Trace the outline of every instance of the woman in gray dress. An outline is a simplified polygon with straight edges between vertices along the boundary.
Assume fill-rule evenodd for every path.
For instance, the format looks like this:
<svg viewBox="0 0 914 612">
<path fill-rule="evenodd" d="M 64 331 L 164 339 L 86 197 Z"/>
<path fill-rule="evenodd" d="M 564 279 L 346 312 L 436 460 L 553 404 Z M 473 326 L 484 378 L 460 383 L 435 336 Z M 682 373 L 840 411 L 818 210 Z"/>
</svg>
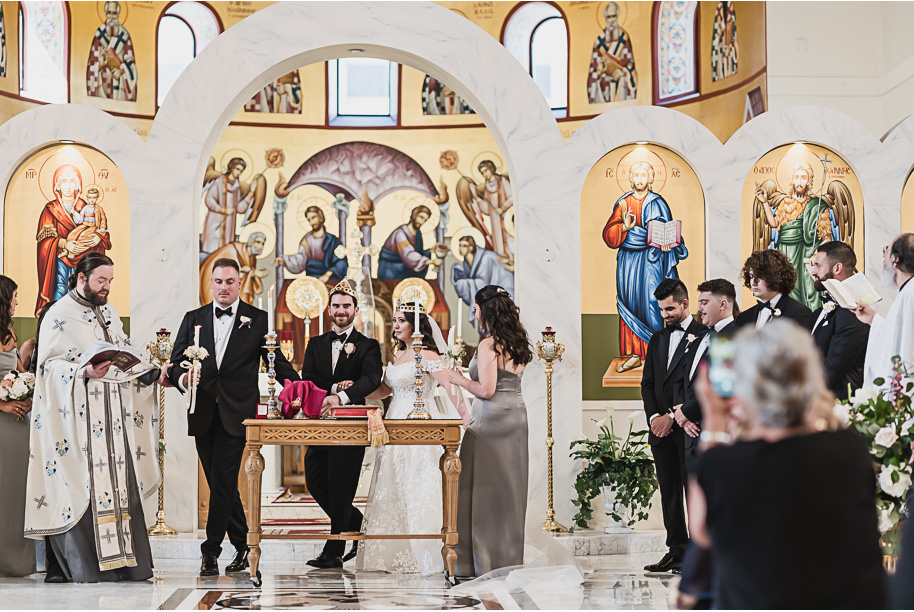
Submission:
<svg viewBox="0 0 914 612">
<path fill-rule="evenodd" d="M 472 407 L 472 418 L 467 428 L 459 453 L 462 465 L 458 487 L 457 529 L 459 539 L 457 549 L 457 576 L 479 576 L 498 568 L 522 565 L 524 553 L 524 535 L 528 482 L 528 430 L 526 409 L 521 391 L 522 374 L 533 355 L 527 333 L 520 321 L 518 308 L 504 288 L 489 284 L 475 295 L 474 312 L 484 336 L 470 365 L 470 380 L 455 371 L 449 373 L 450 382 L 459 385 L 476 397 Z"/>
<path fill-rule="evenodd" d="M 29 457 L 29 413 L 31 409 L 31 400 L 18 401 L 0 401 L 0 494 L 0 548 L 0 577 L 24 576 L 36 572 L 36 554 L 35 541 L 23 537 L 24 525 L 26 482 Z M 12 320 L 18 301 L 18 288 L 15 282 L 6 276 L 0 275 L 0 378 L 13 370 L 22 372 L 26 369 L 17 347 L 17 342 L 12 326 Z"/>
</svg>

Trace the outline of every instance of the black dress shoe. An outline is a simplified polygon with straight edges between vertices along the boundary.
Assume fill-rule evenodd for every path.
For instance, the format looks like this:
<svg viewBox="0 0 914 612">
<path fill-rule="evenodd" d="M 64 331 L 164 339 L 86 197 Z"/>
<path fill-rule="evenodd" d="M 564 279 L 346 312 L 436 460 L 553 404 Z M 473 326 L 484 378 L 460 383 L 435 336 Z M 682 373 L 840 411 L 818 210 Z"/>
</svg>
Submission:
<svg viewBox="0 0 914 612">
<path fill-rule="evenodd" d="M 219 574 L 217 559 L 215 555 L 204 553 L 202 557 L 201 567 L 199 575 L 202 577 L 211 576 L 218 576 Z"/>
<path fill-rule="evenodd" d="M 644 569 L 649 572 L 667 572 L 681 565 L 681 558 L 668 551 L 659 562 L 645 566 Z"/>
<path fill-rule="evenodd" d="M 58 584 L 63 583 L 67 583 L 68 581 L 65 575 L 61 573 L 48 572 L 44 580 L 45 583 L 56 583 Z"/>
<path fill-rule="evenodd" d="M 249 569 L 248 553 L 249 554 L 248 550 L 243 551 L 236 551 L 233 561 L 225 567 L 225 572 L 226 574 L 230 573 L 241 572 Z"/>
<path fill-rule="evenodd" d="M 681 575 L 682 573 L 681 565 L 676 565 L 670 569 L 670 572 L 675 575 Z"/>
<path fill-rule="evenodd" d="M 330 555 L 323 551 L 316 559 L 313 559 L 306 562 L 307 565 L 320 569 L 324 569 L 342 567 L 343 561 L 340 556 Z"/>
<path fill-rule="evenodd" d="M 351 550 L 342 557 L 342 561 L 345 562 L 349 561 L 353 559 L 357 556 L 358 541 L 354 541 Z"/>
</svg>

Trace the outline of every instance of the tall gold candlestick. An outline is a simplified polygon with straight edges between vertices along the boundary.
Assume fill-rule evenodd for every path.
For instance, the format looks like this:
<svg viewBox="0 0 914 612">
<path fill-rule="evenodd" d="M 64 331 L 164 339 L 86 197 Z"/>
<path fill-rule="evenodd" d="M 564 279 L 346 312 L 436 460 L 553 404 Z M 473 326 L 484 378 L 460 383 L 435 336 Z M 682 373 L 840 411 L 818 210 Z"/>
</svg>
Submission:
<svg viewBox="0 0 914 612">
<path fill-rule="evenodd" d="M 543 525 L 544 530 L 552 532 L 566 532 L 567 528 L 556 521 L 553 503 L 553 451 L 554 441 L 552 429 L 552 389 L 553 361 L 560 361 L 565 348 L 563 344 L 555 342 L 555 331 L 549 326 L 542 333 L 542 341 L 536 343 L 535 347 L 538 359 L 545 360 L 545 369 L 547 388 L 547 433 L 546 444 L 548 451 L 547 459 L 548 469 L 548 497 L 547 518 Z"/>
<path fill-rule="evenodd" d="M 415 370 L 415 397 L 413 410 L 407 414 L 407 419 L 430 419 L 431 416 L 426 407 L 422 392 L 423 390 L 423 374 L 421 364 L 422 359 L 421 352 L 425 347 L 422 343 L 422 335 L 418 330 L 418 325 L 415 332 L 412 337 L 413 341 L 411 347 L 414 352 Z M 417 314 L 418 312 L 418 301 L 417 303 Z"/>
<path fill-rule="evenodd" d="M 159 411 L 158 420 L 159 441 L 158 448 L 158 460 L 161 477 L 161 482 L 158 493 L 158 507 L 156 515 L 156 524 L 146 529 L 149 536 L 165 536 L 176 535 L 177 531 L 166 524 L 165 519 L 164 500 L 165 478 L 164 466 L 165 452 L 165 392 L 164 387 L 158 385 L 158 407 Z M 147 346 L 147 350 L 150 354 L 153 361 L 161 367 L 169 360 L 172 352 L 173 344 L 170 340 L 170 332 L 163 328 L 157 332 L 155 341 L 151 341 Z"/>
<path fill-rule="evenodd" d="M 265 337 L 265 347 L 268 352 L 267 374 L 268 376 L 268 392 L 269 394 L 267 419 L 281 419 L 283 417 L 278 408 L 275 385 L 276 385 L 275 356 L 275 352 L 279 346 L 277 342 L 277 335 L 275 331 L 269 330 Z"/>
</svg>

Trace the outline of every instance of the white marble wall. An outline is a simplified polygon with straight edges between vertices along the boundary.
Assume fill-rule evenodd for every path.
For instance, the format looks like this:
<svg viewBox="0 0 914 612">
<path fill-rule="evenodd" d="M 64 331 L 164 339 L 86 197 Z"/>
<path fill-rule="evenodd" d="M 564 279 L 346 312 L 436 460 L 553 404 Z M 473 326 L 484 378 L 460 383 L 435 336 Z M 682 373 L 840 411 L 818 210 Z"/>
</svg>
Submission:
<svg viewBox="0 0 914 612">
<path fill-rule="evenodd" d="M 831 147 L 852 164 L 862 183 L 867 209 L 864 228 L 869 272 L 875 272 L 882 246 L 898 231 L 900 189 L 914 158 L 914 122 L 904 122 L 882 143 L 849 117 L 822 109 L 801 107 L 768 113 L 741 128 L 724 146 L 692 118 L 665 108 L 631 107 L 608 112 L 587 123 L 564 145 L 552 114 L 532 79 L 496 40 L 453 12 L 428 2 L 276 3 L 252 15 L 218 37 L 181 75 L 158 114 L 145 144 L 122 122 L 100 111 L 73 105 L 44 106 L 21 114 L 0 126 L 0 174 L 7 179 L 26 155 L 45 144 L 67 138 L 99 148 L 119 166 L 129 187 L 131 215 L 131 313 L 133 337 L 145 343 L 161 326 L 176 330 L 184 311 L 197 306 L 198 194 L 205 164 L 220 135 L 242 104 L 264 83 L 299 66 L 347 55 L 352 48 L 364 49 L 366 54 L 404 63 L 444 79 L 471 103 L 492 133 L 509 167 L 517 205 L 517 300 L 532 340 L 549 324 L 566 346 L 565 360 L 557 365 L 554 383 L 556 502 L 559 521 L 569 525 L 575 468 L 567 456 L 568 444 L 582 429 L 581 356 L 580 193 L 586 173 L 603 154 L 620 145 L 645 140 L 672 148 L 691 164 L 705 189 L 710 275 L 735 279 L 740 265 L 739 234 L 732 229 L 742 222 L 739 200 L 744 177 L 756 160 L 773 147 L 800 139 Z M 184 532 L 196 528 L 197 473 L 194 447 L 184 428 L 183 403 L 172 390 L 168 395 L 167 511 L 169 523 Z M 537 529 L 545 516 L 545 384 L 542 364 L 534 364 L 525 375 L 524 389 L 529 411 L 531 464 L 528 529 Z"/>
</svg>

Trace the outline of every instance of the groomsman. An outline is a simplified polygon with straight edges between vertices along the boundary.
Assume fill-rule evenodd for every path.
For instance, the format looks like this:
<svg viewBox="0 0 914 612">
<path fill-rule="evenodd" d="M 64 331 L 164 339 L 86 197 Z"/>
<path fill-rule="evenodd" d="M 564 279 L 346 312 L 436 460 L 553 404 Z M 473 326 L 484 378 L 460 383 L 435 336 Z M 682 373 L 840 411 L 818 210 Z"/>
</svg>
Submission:
<svg viewBox="0 0 914 612">
<path fill-rule="evenodd" d="M 238 488 L 238 477 L 246 441 L 243 420 L 255 418 L 259 399 L 258 376 L 261 360 L 267 361 L 267 351 L 263 347 L 268 325 L 267 313 L 239 299 L 241 282 L 238 262 L 222 257 L 214 262 L 210 281 L 214 302 L 186 313 L 177 334 L 171 358 L 170 380 L 183 394 L 194 382 L 182 363 L 186 363 L 184 352 L 194 341 L 194 327 L 200 325 L 199 341 L 209 354 L 202 360 L 197 385 L 195 411 L 188 414 L 188 434 L 195 437 L 196 447 L 210 491 L 205 540 L 201 545 L 202 559 L 200 576 L 214 576 L 219 574 L 217 562 L 226 533 L 236 550 L 233 561 L 224 568 L 226 573 L 241 572 L 248 568 L 247 524 Z M 299 376 L 280 351 L 276 351 L 275 365 L 277 381 L 299 380 Z"/>
<path fill-rule="evenodd" d="M 851 247 L 844 242 L 830 241 L 819 246 L 813 258 L 813 276 L 816 290 L 822 292 L 822 307 L 813 313 L 812 335 L 823 357 L 827 384 L 838 400 L 845 400 L 862 385 L 864 365 L 869 334 L 869 326 L 858 319 L 853 310 L 838 307 L 821 282 L 830 279 L 842 281 L 855 275 L 856 257 Z"/>
<path fill-rule="evenodd" d="M 808 307 L 788 295 L 793 291 L 797 281 L 797 271 L 785 254 L 774 249 L 753 252 L 745 262 L 741 274 L 745 287 L 749 288 L 757 299 L 758 303 L 740 314 L 736 321 L 737 328 L 752 324 L 759 330 L 774 317 L 783 317 L 794 321 L 804 328 L 809 328 L 813 313 Z"/>
<path fill-rule="evenodd" d="M 690 345 L 683 358 L 682 374 L 674 388 L 674 418 L 685 433 L 685 460 L 688 473 L 693 474 L 697 466 L 699 437 L 701 421 L 701 408 L 698 402 L 693 385 L 701 362 L 707 355 L 711 339 L 718 335 L 726 337 L 735 333 L 735 316 L 739 311 L 736 301 L 736 289 L 730 281 L 723 279 L 712 279 L 701 283 L 698 287 L 699 294 L 697 313 L 701 322 L 709 331 L 702 336 L 698 342 L 694 342 Z"/>
<path fill-rule="evenodd" d="M 328 311 L 334 327 L 327 333 L 310 339 L 303 358 L 302 378 L 329 392 L 322 410 L 322 416 L 334 406 L 350 404 L 364 404 L 366 396 L 374 392 L 380 385 L 382 374 L 381 350 L 377 340 L 366 337 L 354 328 L 354 321 L 359 312 L 357 293 L 345 278 L 331 290 Z M 331 534 L 361 531 L 363 515 L 353 504 L 357 489 L 365 448 L 360 446 L 309 446 L 305 456 L 305 477 L 309 492 L 331 520 Z M 357 550 L 357 541 L 345 557 L 345 540 L 328 540 L 319 556 L 306 564 L 321 569 L 342 567 L 343 562 L 355 557 Z"/>
<path fill-rule="evenodd" d="M 666 543 L 669 549 L 659 562 L 645 566 L 645 570 L 652 572 L 679 572 L 684 554 L 689 543 L 684 507 L 684 489 L 686 482 L 683 429 L 675 423 L 672 411 L 674 382 L 680 374 L 680 368 L 688 346 L 699 338 L 704 328 L 691 317 L 688 307 L 688 290 L 679 279 L 663 279 L 654 292 L 666 326 L 651 337 L 645 359 L 641 388 L 646 415 L 650 426 L 649 440 L 656 467 L 661 497 L 663 520 L 667 535 Z"/>
</svg>

